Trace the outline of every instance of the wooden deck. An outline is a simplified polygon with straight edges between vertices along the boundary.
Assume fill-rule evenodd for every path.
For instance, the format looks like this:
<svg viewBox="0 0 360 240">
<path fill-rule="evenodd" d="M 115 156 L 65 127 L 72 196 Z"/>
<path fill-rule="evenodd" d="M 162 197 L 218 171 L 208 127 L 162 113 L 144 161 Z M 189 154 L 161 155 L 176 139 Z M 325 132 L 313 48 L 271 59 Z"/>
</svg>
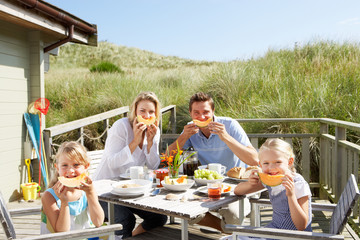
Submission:
<svg viewBox="0 0 360 240">
<path fill-rule="evenodd" d="M 128 239 L 140 240 L 161 239 L 167 240 L 174 239 L 180 239 L 181 235 L 181 230 L 180 219 L 176 218 L 174 224 L 167 223 L 164 227 L 161 227 L 154 230 L 135 237 L 129 238 Z M 26 216 L 13 218 L 18 238 L 29 237 L 29 236 L 38 235 L 40 231 L 40 214 L 36 215 Z M 191 226 L 189 224 L 189 239 L 195 240 L 218 239 L 226 235 L 214 230 L 197 225 Z M 332 215 L 327 212 L 314 212 L 312 228 L 316 232 L 327 232 L 329 227 L 329 221 Z M 37 200 L 31 203 L 27 202 L 13 202 L 8 205 L 9 209 L 18 208 L 25 208 L 40 205 L 40 200 Z M 268 223 L 271 219 L 272 212 L 271 208 L 265 208 L 261 210 L 262 220 L 261 225 Z M 350 227 L 348 224 L 343 233 L 346 239 L 359 239 L 359 238 Z M 0 240 L 6 239 L 5 238 L 2 228 L 0 230 Z M 250 221 L 247 217 L 244 224 L 249 225 Z M 138 219 L 138 223 L 140 223 L 142 219 Z"/>
</svg>

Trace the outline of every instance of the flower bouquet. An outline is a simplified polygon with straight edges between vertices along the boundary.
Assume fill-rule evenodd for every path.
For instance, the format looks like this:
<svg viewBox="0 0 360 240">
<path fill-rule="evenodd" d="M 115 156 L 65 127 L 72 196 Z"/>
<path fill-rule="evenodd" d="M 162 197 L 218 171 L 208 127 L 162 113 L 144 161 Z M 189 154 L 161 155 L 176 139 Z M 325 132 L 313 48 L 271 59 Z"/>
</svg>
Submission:
<svg viewBox="0 0 360 240">
<path fill-rule="evenodd" d="M 171 151 L 171 155 L 169 152 L 168 147 L 167 148 L 166 153 L 162 153 L 160 157 L 161 161 L 162 162 L 166 162 L 169 170 L 169 177 L 172 178 L 178 178 L 179 172 L 179 167 L 190 157 L 195 153 L 188 154 L 186 158 L 183 157 L 184 153 L 186 153 L 187 152 L 180 149 L 177 141 L 176 140 L 177 148 L 177 149 Z"/>
</svg>

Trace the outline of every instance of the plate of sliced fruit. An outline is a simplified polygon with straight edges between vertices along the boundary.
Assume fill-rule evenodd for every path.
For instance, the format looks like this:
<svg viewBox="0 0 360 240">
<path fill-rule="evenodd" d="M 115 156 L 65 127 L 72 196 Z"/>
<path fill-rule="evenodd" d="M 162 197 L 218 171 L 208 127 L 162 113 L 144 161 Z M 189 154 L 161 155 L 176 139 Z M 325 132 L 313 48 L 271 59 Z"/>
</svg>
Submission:
<svg viewBox="0 0 360 240">
<path fill-rule="evenodd" d="M 230 194 L 233 190 L 232 186 L 226 184 L 222 184 L 221 192 L 221 196 L 222 195 Z M 207 195 L 208 194 L 208 190 L 207 186 L 204 186 L 197 189 L 198 193 L 199 192 Z"/>
<path fill-rule="evenodd" d="M 184 175 L 177 178 L 171 178 L 168 176 L 165 177 L 163 181 L 161 181 L 162 186 L 166 189 L 172 191 L 185 191 L 193 186 L 193 185 L 195 181 L 191 179 L 187 179 L 187 177 L 188 176 Z"/>
</svg>

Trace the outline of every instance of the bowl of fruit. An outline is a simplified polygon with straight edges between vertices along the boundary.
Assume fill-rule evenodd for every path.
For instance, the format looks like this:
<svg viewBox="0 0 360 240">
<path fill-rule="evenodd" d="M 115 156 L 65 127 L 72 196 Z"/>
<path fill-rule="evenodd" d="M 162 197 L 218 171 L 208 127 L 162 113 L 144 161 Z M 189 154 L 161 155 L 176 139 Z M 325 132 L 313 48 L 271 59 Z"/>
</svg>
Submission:
<svg viewBox="0 0 360 240">
<path fill-rule="evenodd" d="M 198 169 L 194 171 L 194 179 L 198 186 L 199 185 L 205 185 L 208 183 L 223 181 L 224 179 L 224 177 L 216 171 L 207 169 Z"/>
<path fill-rule="evenodd" d="M 166 189 L 172 191 L 185 191 L 193 186 L 195 180 L 189 179 L 188 180 L 186 175 L 184 175 L 177 178 L 171 178 L 168 176 L 165 177 L 164 180 L 161 181 L 162 186 Z"/>
</svg>

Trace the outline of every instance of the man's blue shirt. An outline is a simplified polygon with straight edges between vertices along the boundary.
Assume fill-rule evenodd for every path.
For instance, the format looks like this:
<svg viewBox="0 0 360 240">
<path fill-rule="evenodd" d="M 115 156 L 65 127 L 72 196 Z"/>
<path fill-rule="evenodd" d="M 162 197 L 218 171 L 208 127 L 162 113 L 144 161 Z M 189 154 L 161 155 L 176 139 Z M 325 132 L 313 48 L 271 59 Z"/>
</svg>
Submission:
<svg viewBox="0 0 360 240">
<path fill-rule="evenodd" d="M 219 137 L 218 135 L 214 134 L 210 134 L 209 138 L 206 138 L 200 130 L 199 132 L 191 136 L 186 142 L 183 148 L 186 149 L 192 146 L 194 150 L 198 152 L 198 159 L 202 165 L 206 165 L 209 163 L 220 163 L 226 167 L 227 171 L 234 167 L 246 167 L 246 164 L 239 159 Z M 231 118 L 227 117 L 218 117 L 214 116 L 214 121 L 222 123 L 225 126 L 227 133 L 240 143 L 246 146 L 252 145 L 251 144 L 244 130 L 237 121 Z"/>
</svg>

